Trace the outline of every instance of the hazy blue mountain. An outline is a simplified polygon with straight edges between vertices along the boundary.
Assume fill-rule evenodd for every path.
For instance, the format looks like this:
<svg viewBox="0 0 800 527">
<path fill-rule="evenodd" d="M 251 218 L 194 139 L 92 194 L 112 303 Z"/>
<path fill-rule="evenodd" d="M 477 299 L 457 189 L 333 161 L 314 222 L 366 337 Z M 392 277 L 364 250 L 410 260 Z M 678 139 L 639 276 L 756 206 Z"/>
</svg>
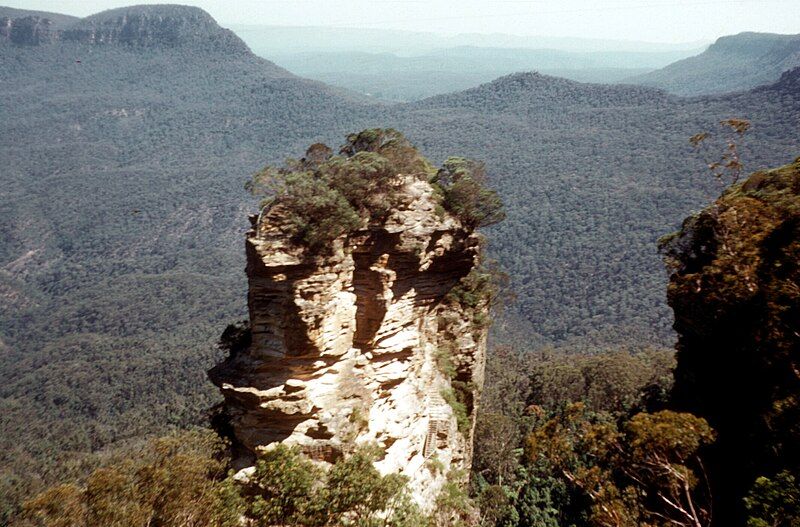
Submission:
<svg viewBox="0 0 800 527">
<path fill-rule="evenodd" d="M 390 101 L 412 101 L 439 94 L 470 88 L 510 73 L 535 70 L 547 74 L 585 82 L 615 82 L 653 70 L 702 51 L 700 43 L 668 45 L 647 43 L 570 38 L 524 37 L 509 35 L 456 35 L 452 36 L 389 30 L 252 26 L 233 26 L 236 31 L 258 55 L 267 58 L 300 75 Z"/>
<path fill-rule="evenodd" d="M 706 46 L 707 42 L 665 43 L 566 37 L 526 36 L 502 34 L 467 34 L 445 35 L 433 33 L 383 29 L 360 28 L 297 26 L 233 25 L 232 29 L 259 55 L 273 56 L 286 53 L 359 51 L 374 53 L 393 53 L 401 55 L 419 55 L 440 49 L 464 46 L 541 49 L 555 49 L 567 51 L 584 52 L 602 51 L 655 52 L 695 51 Z"/>
<path fill-rule="evenodd" d="M 800 65 L 800 35 L 786 35 L 762 33 L 742 33 L 737 35 L 722 37 L 700 55 L 684 59 L 658 70 L 628 79 L 630 82 L 662 88 L 676 94 L 691 95 L 722 93 L 748 89 L 776 81 L 782 73 Z"/>
<path fill-rule="evenodd" d="M 651 52 L 573 52 L 550 49 L 503 48 L 486 48 L 471 46 L 436 49 L 423 55 L 403 56 L 392 53 L 369 53 L 356 51 L 274 54 L 270 58 L 291 71 L 304 76 L 388 100 L 408 101 L 470 88 L 510 73 L 535 70 L 548 74 L 585 82 L 616 82 L 636 74 L 662 67 L 686 56 L 687 51 Z"/>
</svg>

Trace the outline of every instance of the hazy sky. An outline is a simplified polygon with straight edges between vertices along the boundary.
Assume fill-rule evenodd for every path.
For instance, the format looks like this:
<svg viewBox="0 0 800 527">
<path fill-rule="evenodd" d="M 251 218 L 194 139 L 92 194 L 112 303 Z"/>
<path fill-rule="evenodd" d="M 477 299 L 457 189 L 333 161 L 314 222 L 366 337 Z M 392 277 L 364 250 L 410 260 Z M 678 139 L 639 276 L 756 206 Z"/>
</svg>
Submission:
<svg viewBox="0 0 800 527">
<path fill-rule="evenodd" d="M 197 6 L 206 10 L 223 25 L 250 24 L 388 28 L 447 33 L 473 32 L 484 33 L 506 33 L 523 35 L 563 36 L 667 42 L 682 42 L 713 39 L 719 36 L 744 31 L 759 31 L 783 33 L 800 33 L 800 0 L 482 0 L 186 0 L 180 3 Z M 165 3 L 165 1 L 131 0 L 0 0 L 10 6 L 28 9 L 53 11 L 80 16 L 85 16 L 106 9 L 139 3 Z"/>
</svg>

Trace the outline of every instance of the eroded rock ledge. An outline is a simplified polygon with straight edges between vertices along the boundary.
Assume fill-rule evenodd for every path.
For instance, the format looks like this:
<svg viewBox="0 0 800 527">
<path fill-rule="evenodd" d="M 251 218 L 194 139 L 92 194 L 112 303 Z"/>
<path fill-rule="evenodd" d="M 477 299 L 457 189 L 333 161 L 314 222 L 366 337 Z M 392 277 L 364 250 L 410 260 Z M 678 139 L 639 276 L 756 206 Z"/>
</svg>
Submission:
<svg viewBox="0 0 800 527">
<path fill-rule="evenodd" d="M 474 414 L 483 380 L 486 346 L 488 301 L 465 306 L 459 295 L 465 279 L 478 266 L 482 238 L 441 207 L 441 198 L 425 176 L 400 176 L 398 204 L 380 224 L 371 223 L 334 241 L 324 255 L 314 255 L 286 235 L 284 211 L 279 204 L 266 208 L 254 218 L 246 238 L 249 318 L 249 329 L 242 331 L 228 359 L 209 372 L 224 396 L 224 420 L 237 450 L 236 469 L 252 465 L 258 454 L 277 442 L 298 446 L 311 458 L 329 463 L 361 444 L 376 444 L 384 454 L 375 464 L 382 473 L 402 473 L 410 479 L 409 486 L 417 502 L 430 508 L 449 471 L 470 468 Z"/>
</svg>

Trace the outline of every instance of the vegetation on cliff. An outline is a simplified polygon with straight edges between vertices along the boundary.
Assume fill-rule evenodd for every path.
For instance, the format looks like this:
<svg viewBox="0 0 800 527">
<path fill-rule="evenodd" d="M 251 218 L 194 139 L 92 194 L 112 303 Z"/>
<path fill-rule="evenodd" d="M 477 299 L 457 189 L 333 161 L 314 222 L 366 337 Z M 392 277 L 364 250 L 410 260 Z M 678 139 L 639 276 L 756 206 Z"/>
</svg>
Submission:
<svg viewBox="0 0 800 527">
<path fill-rule="evenodd" d="M 589 357 L 543 357 L 540 364 L 507 350 L 497 350 L 489 364 L 487 386 L 476 439 L 475 497 L 492 526 L 740 525 L 792 527 L 800 517 L 798 474 L 798 375 L 800 283 L 800 158 L 793 165 L 754 174 L 729 188 L 711 207 L 687 219 L 680 232 L 664 238 L 661 245 L 673 274 L 668 292 L 680 338 L 674 388 L 672 384 L 673 359 L 668 352 L 603 354 Z M 735 176 L 742 167 L 736 154 L 711 167 L 724 170 L 722 176 Z"/>
<path fill-rule="evenodd" d="M 279 207 L 287 231 L 297 243 L 308 247 L 313 251 L 329 248 L 333 240 L 371 224 L 379 224 L 399 205 L 401 180 L 398 175 L 412 176 L 431 181 L 438 193 L 443 209 L 457 217 L 467 229 L 474 229 L 495 224 L 505 217 L 497 192 L 486 187 L 485 169 L 482 163 L 461 158 L 449 158 L 438 172 L 399 131 L 391 129 L 368 129 L 349 136 L 337 155 L 323 143 L 312 145 L 301 160 L 289 160 L 284 167 L 267 166 L 255 174 L 245 188 L 254 195 L 263 198 L 262 207 Z"/>
<path fill-rule="evenodd" d="M 211 431 L 197 431 L 178 434 L 151 441 L 145 447 L 128 452 L 125 457 L 94 471 L 82 482 L 62 484 L 49 489 L 24 504 L 23 513 L 15 525 L 53 527 L 98 526 L 139 526 L 152 525 L 198 527 L 236 527 L 244 507 L 244 502 L 228 473 L 221 441 Z"/>
<path fill-rule="evenodd" d="M 743 525 L 745 498 L 750 491 L 749 509 L 760 510 L 759 499 L 769 500 L 769 481 L 800 477 L 800 454 L 796 447 L 800 442 L 800 358 L 800 163 L 800 158 L 794 163 L 774 170 L 760 171 L 728 189 L 713 205 L 686 220 L 680 232 L 665 240 L 663 248 L 673 269 L 667 298 L 675 313 L 675 327 L 679 335 L 674 397 L 675 406 L 706 418 L 719 434 L 719 439 L 709 451 L 708 465 L 715 492 L 715 509 L 724 525 Z M 758 521 L 773 522 L 768 514 Z M 786 519 L 771 524 L 788 525 Z"/>
</svg>

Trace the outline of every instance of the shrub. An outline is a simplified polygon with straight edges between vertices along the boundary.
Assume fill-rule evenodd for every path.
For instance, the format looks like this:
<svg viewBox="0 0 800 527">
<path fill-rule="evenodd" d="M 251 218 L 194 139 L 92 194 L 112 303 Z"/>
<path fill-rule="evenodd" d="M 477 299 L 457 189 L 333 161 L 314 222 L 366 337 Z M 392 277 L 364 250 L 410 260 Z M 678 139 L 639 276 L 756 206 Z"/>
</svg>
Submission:
<svg viewBox="0 0 800 527">
<path fill-rule="evenodd" d="M 373 464 L 377 454 L 376 448 L 361 447 L 349 456 L 340 458 L 327 473 L 302 455 L 297 447 L 278 446 L 266 453 L 259 461 L 252 481 L 256 494 L 248 513 L 262 527 L 277 525 L 293 525 L 315 527 L 338 525 L 369 527 L 385 520 L 381 525 L 420 525 L 408 522 L 421 517 L 416 507 L 408 498 L 406 486 L 407 478 L 397 474 L 382 476 Z"/>
<path fill-rule="evenodd" d="M 198 527 L 236 527 L 243 510 L 243 502 L 232 482 L 226 475 L 225 465 L 220 458 L 223 446 L 213 433 L 197 431 L 153 440 L 138 456 L 93 471 L 83 488 L 73 484 L 59 486 L 46 491 L 23 505 L 23 520 L 29 525 L 52 527 L 79 525 L 127 526 L 140 525 L 152 525 Z"/>
<path fill-rule="evenodd" d="M 441 196 L 442 206 L 437 207 L 437 215 L 447 209 L 461 220 L 465 227 L 471 229 L 496 223 L 504 217 L 499 195 L 485 187 L 485 172 L 482 164 L 460 158 L 450 158 L 437 174 L 432 166 L 399 131 L 391 129 L 369 129 L 349 136 L 339 155 L 332 155 L 331 148 L 319 143 L 310 146 L 303 159 L 287 161 L 284 167 L 265 167 L 254 175 L 244 187 L 252 194 L 263 198 L 262 207 L 281 207 L 287 219 L 285 228 L 295 241 L 306 245 L 314 252 L 328 247 L 334 239 L 352 232 L 366 223 L 383 221 L 398 204 L 401 175 L 430 180 Z"/>
<path fill-rule="evenodd" d="M 351 134 L 338 156 L 331 155 L 331 149 L 322 144 L 311 145 L 302 160 L 289 160 L 284 167 L 266 167 L 254 175 L 245 187 L 250 193 L 264 198 L 263 207 L 280 207 L 286 218 L 285 229 L 296 243 L 306 245 L 314 252 L 327 248 L 334 239 L 353 232 L 365 223 L 383 221 L 397 204 L 400 180 L 397 176 L 404 173 L 426 178 L 431 171 L 430 165 L 400 133 L 394 130 L 369 129 L 357 134 Z"/>
<path fill-rule="evenodd" d="M 486 187 L 486 175 L 483 163 L 459 157 L 452 157 L 447 159 L 433 180 L 442 190 L 444 207 L 460 219 L 465 226 L 472 229 L 493 225 L 501 221 L 505 218 L 502 201 L 496 192 Z"/>
<path fill-rule="evenodd" d="M 304 457 L 296 447 L 291 448 L 279 443 L 275 448 L 267 452 L 258 460 L 252 482 L 258 493 L 250 506 L 249 515 L 257 519 L 260 525 L 265 526 L 280 524 L 286 522 L 304 525 L 308 523 L 308 516 L 313 514 L 314 503 L 312 497 L 315 485 L 323 473 L 311 461 Z"/>
<path fill-rule="evenodd" d="M 284 192 L 275 200 L 285 210 L 289 234 L 297 241 L 305 244 L 314 252 L 326 246 L 335 239 L 358 228 L 360 224 L 360 219 L 358 214 L 341 193 L 330 187 L 329 183 L 309 172 L 297 172 L 286 175 Z"/>
<path fill-rule="evenodd" d="M 451 407 L 456 418 L 458 430 L 463 434 L 467 434 L 471 427 L 471 420 L 469 416 L 468 408 L 465 399 L 465 395 L 462 390 L 458 390 L 454 388 L 441 390 L 441 396 L 448 404 Z"/>
</svg>

